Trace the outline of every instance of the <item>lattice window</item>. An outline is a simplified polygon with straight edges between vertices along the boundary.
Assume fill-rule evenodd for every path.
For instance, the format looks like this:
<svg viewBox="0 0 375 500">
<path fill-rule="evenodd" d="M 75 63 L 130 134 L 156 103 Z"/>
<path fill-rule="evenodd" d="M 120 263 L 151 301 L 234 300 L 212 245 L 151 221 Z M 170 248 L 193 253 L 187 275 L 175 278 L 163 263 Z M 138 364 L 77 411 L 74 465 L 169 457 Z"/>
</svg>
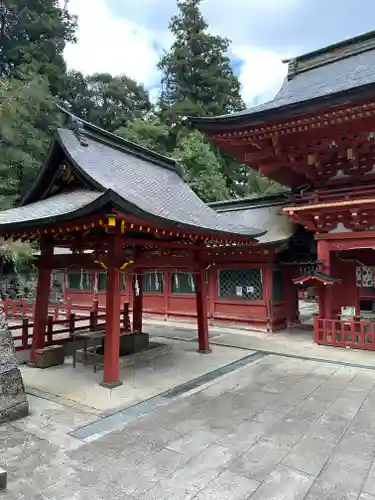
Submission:
<svg viewBox="0 0 375 500">
<path fill-rule="evenodd" d="M 374 268 L 370 267 L 367 267 L 363 266 L 362 269 L 362 286 L 368 288 L 373 288 L 375 287 L 374 274 Z"/>
<path fill-rule="evenodd" d="M 145 274 L 144 274 L 142 278 L 143 292 L 144 293 L 152 294 L 163 293 L 163 288 L 164 284 L 163 273 L 159 272 L 150 272 Z"/>
<path fill-rule="evenodd" d="M 191 295 L 196 293 L 195 283 L 196 285 L 195 276 L 193 273 L 183 272 L 172 273 L 171 280 L 172 278 L 172 294 L 187 294 Z"/>
<path fill-rule="evenodd" d="M 99 272 L 98 275 L 98 291 L 106 291 L 107 287 L 107 273 L 105 272 Z M 122 273 L 120 278 L 121 280 L 120 284 L 121 286 L 121 292 L 124 292 L 126 289 L 126 274 Z"/>
<path fill-rule="evenodd" d="M 282 271 L 280 270 L 273 270 L 273 275 L 272 280 L 273 284 L 272 291 L 272 300 L 276 302 L 279 302 L 283 301 L 283 278 Z"/>
<path fill-rule="evenodd" d="M 75 271 L 68 271 L 68 283 L 69 289 L 74 290 L 93 290 L 92 276 L 92 272 L 87 270 Z"/>
<path fill-rule="evenodd" d="M 260 269 L 239 269 L 235 270 L 218 270 L 218 296 L 224 298 L 230 298 L 254 300 L 257 301 L 262 300 L 263 296 L 262 277 L 262 273 Z"/>
</svg>

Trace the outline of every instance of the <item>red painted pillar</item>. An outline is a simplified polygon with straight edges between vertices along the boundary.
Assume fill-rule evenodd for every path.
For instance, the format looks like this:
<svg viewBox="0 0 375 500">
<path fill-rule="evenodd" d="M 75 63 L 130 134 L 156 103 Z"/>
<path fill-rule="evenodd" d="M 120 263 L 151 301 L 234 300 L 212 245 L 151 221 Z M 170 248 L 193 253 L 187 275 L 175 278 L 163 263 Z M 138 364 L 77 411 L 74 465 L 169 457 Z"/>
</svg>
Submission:
<svg viewBox="0 0 375 500">
<path fill-rule="evenodd" d="M 136 269 L 133 278 L 133 332 L 142 332 L 143 299 L 143 277 L 140 269 Z"/>
<path fill-rule="evenodd" d="M 205 354 L 212 352 L 209 346 L 208 321 L 208 315 L 207 298 L 205 278 L 205 271 L 202 259 L 202 251 L 197 252 L 196 293 L 197 324 L 198 326 L 198 352 Z"/>
<path fill-rule="evenodd" d="M 106 327 L 104 349 L 104 373 L 103 380 L 100 385 L 110 389 L 123 384 L 119 379 L 119 358 L 120 336 L 121 295 L 120 283 L 121 273 L 117 266 L 119 262 L 119 255 L 121 251 L 121 241 L 118 237 L 114 236 L 109 240 L 108 251 L 108 262 L 113 263 L 113 267 L 109 267 L 107 271 L 106 317 Z"/>
<path fill-rule="evenodd" d="M 30 363 L 35 365 L 36 359 L 36 349 L 44 348 L 45 342 L 45 336 L 48 317 L 48 308 L 50 288 L 51 278 L 51 269 L 43 268 L 39 268 L 36 300 L 35 304 L 33 333 L 31 350 L 30 353 Z M 47 240 L 41 240 L 40 247 L 41 254 L 40 261 L 41 266 L 49 264 L 45 262 L 45 259 L 51 259 L 53 256 L 53 243 Z"/>
<path fill-rule="evenodd" d="M 318 288 L 318 294 L 319 316 L 322 318 L 328 319 L 332 318 L 333 313 L 332 308 L 332 286 L 330 285 L 325 286 L 323 285 Z M 323 240 L 317 240 L 317 259 L 322 262 L 319 266 L 319 270 L 324 273 L 330 275 L 331 273 L 331 249 L 330 242 Z"/>
</svg>

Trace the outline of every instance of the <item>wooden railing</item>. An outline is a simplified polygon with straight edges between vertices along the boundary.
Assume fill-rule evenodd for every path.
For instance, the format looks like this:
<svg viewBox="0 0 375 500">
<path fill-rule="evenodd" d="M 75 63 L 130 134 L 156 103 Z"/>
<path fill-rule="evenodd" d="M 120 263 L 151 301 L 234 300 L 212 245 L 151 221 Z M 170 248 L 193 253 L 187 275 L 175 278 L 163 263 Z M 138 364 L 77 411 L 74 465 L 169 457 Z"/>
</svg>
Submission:
<svg viewBox="0 0 375 500">
<path fill-rule="evenodd" d="M 375 322 L 367 321 L 363 321 L 356 319 L 351 320 L 329 319 L 324 319 L 317 316 L 314 319 L 314 340 L 317 344 L 334 346 L 339 347 L 346 347 L 370 350 L 375 350 Z"/>
<path fill-rule="evenodd" d="M 94 301 L 93 306 L 71 305 L 72 309 L 80 313 L 73 312 L 64 306 L 52 306 L 51 310 L 52 314 L 48 316 L 45 334 L 45 346 L 63 343 L 72 341 L 72 337 L 75 333 L 83 330 L 100 328 L 105 326 L 106 322 L 106 316 L 105 312 L 101 312 L 97 301 Z M 17 316 L 13 316 L 9 315 L 9 318 L 13 317 L 20 318 L 21 312 L 25 313 L 20 324 L 10 324 L 9 329 L 12 333 L 16 350 L 26 350 L 31 348 L 33 327 L 34 325 L 33 320 L 29 317 L 30 313 L 30 308 L 26 307 L 22 307 L 18 303 L 14 309 L 13 301 L 4 301 L 4 305 L 11 314 L 16 311 Z M 121 332 L 130 332 L 131 326 L 129 316 L 129 303 L 125 302 L 122 309 L 120 319 Z M 65 319 L 60 319 L 60 315 L 65 315 Z M 86 311 L 86 315 L 81 313 Z"/>
<path fill-rule="evenodd" d="M 364 185 L 362 186 L 352 186 L 336 188 L 325 189 L 308 192 L 295 196 L 294 201 L 294 205 L 302 205 L 324 203 L 360 199 L 375 198 L 375 186 L 368 186 Z"/>
</svg>

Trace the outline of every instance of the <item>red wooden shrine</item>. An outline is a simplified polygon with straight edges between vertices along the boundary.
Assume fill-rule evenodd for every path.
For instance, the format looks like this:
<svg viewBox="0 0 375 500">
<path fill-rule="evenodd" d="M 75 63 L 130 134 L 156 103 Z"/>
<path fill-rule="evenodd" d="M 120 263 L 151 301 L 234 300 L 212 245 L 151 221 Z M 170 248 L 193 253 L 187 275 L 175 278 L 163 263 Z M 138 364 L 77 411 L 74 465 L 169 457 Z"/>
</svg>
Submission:
<svg viewBox="0 0 375 500">
<path fill-rule="evenodd" d="M 248 251 L 266 231 L 262 229 L 250 228 L 230 218 L 221 216 L 197 197 L 183 180 L 182 170 L 174 161 L 137 146 L 66 113 L 70 122 L 69 127 L 58 129 L 52 143 L 48 158 L 35 183 L 19 207 L 0 212 L 0 235 L 7 239 L 38 242 L 41 254 L 35 263 L 39 270 L 30 361 L 35 362 L 35 350 L 45 346 L 51 273 L 55 269 L 67 269 L 106 270 L 106 327 L 104 347 L 104 375 L 102 385 L 109 388 L 119 385 L 119 359 L 122 274 L 126 272 L 131 278 L 133 321 L 132 333 L 142 332 L 144 270 L 171 267 L 177 270 L 187 269 L 193 274 L 198 327 L 199 353 L 210 353 L 208 336 L 206 270 L 214 264 L 214 252 L 218 249 L 242 248 Z M 70 255 L 54 252 L 59 248 L 69 249 Z M 247 293 L 250 297 L 259 293 L 253 288 Z"/>
<path fill-rule="evenodd" d="M 222 150 L 290 189 L 290 199 L 283 211 L 294 223 L 314 234 L 316 246 L 316 268 L 308 275 L 293 278 L 295 283 L 301 282 L 315 284 L 319 297 L 319 316 L 315 323 L 315 334 L 317 342 L 375 349 L 374 328 L 363 328 L 363 322 L 368 322 L 368 317 L 363 318 L 360 308 L 360 295 L 363 284 L 357 274 L 375 265 L 375 31 L 287 61 L 288 74 L 283 86 L 274 100 L 245 111 L 220 117 L 190 119 L 206 136 Z M 368 289 L 375 287 L 373 276 Z"/>
</svg>

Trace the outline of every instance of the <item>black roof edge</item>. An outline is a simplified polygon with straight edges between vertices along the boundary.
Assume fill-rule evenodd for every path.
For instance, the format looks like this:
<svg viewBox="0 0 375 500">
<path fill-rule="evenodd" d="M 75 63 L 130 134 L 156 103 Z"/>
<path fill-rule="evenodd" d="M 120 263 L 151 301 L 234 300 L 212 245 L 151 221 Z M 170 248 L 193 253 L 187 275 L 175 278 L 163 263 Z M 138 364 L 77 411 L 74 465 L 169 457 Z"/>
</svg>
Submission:
<svg viewBox="0 0 375 500">
<path fill-rule="evenodd" d="M 183 229 L 184 228 L 204 233 L 208 232 L 217 235 L 227 236 L 231 235 L 237 238 L 239 237 L 249 239 L 254 239 L 264 235 L 267 231 L 261 230 L 254 228 L 255 233 L 239 233 L 227 231 L 216 230 L 212 228 L 203 227 L 171 220 L 145 212 L 137 206 L 125 200 L 115 192 L 111 190 L 106 191 L 110 194 L 110 199 L 114 206 L 121 211 L 130 213 L 142 220 L 146 220 L 151 222 L 158 223 L 162 222 L 166 226 L 170 226 Z"/>
<path fill-rule="evenodd" d="M 101 209 L 107 205 L 110 200 L 110 195 L 108 192 L 104 192 L 103 194 L 91 202 L 71 212 L 47 218 L 36 219 L 31 221 L 27 219 L 16 223 L 14 222 L 10 223 L 9 226 L 11 225 L 12 229 L 15 228 L 45 226 L 52 224 L 56 222 L 56 220 L 63 221 L 75 220 L 86 216 L 99 211 Z M 7 224 L 0 224 L 0 228 L 6 228 Z"/>
<path fill-rule="evenodd" d="M 292 61 L 301 61 L 324 54 L 325 52 L 341 48 L 351 44 L 359 42 L 369 40 L 367 39 L 375 38 L 375 30 L 373 30 L 368 32 L 360 34 L 353 37 L 342 40 L 318 49 L 305 53 L 298 56 L 282 60 L 283 63 L 288 63 Z"/>
<path fill-rule="evenodd" d="M 329 94 L 311 99 L 281 106 L 252 112 L 251 107 L 247 113 L 217 116 L 218 117 L 187 117 L 191 124 L 199 129 L 203 130 L 218 131 L 231 126 L 234 128 L 241 126 L 245 127 L 251 125 L 263 124 L 266 121 L 285 119 L 310 112 L 318 111 L 323 108 L 327 108 L 327 101 L 330 107 L 334 107 L 347 103 L 359 101 L 368 98 L 374 99 L 375 83 L 370 83 L 357 87 L 355 87 L 331 94 Z"/>
<path fill-rule="evenodd" d="M 208 203 L 210 207 L 219 212 L 222 212 L 236 210 L 243 210 L 255 208 L 261 208 L 271 206 L 280 206 L 289 201 L 292 194 L 291 192 L 283 191 L 279 192 L 250 197 L 246 197 L 242 198 L 219 201 Z"/>
<path fill-rule="evenodd" d="M 186 224 L 150 214 L 124 199 L 111 189 L 107 189 L 101 196 L 84 206 L 72 212 L 48 218 L 36 219 L 32 221 L 32 226 L 46 226 L 55 223 L 57 220 L 62 221 L 66 221 L 83 217 L 99 211 L 104 208 L 111 206 L 125 213 L 130 213 L 142 220 L 157 223 L 163 222 L 164 226 L 190 229 L 198 232 L 209 233 L 220 236 L 226 236 L 231 235 L 232 237 L 252 240 L 264 235 L 267 231 L 263 231 L 253 228 L 256 232 L 252 234 L 216 230 L 214 229 Z M 18 223 L 12 223 L 12 228 L 30 227 L 30 220 L 25 220 Z M 8 224 L 1 224 L 0 228 L 5 228 Z"/>
<path fill-rule="evenodd" d="M 177 173 L 180 177 L 184 178 L 184 169 L 178 162 L 168 157 L 152 151 L 146 148 L 121 137 L 87 121 L 75 115 L 65 108 L 58 104 L 58 109 L 71 120 L 80 122 L 83 126 L 86 134 L 97 140 L 112 147 L 116 147 L 123 151 L 141 158 L 173 171 Z"/>
</svg>

